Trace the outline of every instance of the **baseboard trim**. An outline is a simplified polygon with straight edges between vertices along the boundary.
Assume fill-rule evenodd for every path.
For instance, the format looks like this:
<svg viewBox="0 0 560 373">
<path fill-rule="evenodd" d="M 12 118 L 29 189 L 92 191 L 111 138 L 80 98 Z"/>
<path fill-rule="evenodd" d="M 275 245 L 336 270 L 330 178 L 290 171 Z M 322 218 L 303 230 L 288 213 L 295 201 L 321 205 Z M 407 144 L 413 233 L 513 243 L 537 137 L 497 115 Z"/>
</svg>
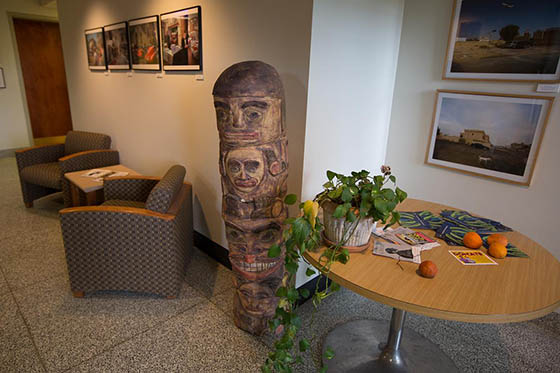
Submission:
<svg viewBox="0 0 560 373">
<path fill-rule="evenodd" d="M 215 260 L 231 270 L 232 269 L 228 254 L 230 252 L 225 248 L 210 239 L 204 235 L 194 230 L 193 240 L 194 238 L 194 245 L 206 253 Z"/>
<path fill-rule="evenodd" d="M 23 148 L 14 148 L 12 149 L 8 149 L 0 150 L 0 158 L 15 157 L 15 151 Z"/>
</svg>

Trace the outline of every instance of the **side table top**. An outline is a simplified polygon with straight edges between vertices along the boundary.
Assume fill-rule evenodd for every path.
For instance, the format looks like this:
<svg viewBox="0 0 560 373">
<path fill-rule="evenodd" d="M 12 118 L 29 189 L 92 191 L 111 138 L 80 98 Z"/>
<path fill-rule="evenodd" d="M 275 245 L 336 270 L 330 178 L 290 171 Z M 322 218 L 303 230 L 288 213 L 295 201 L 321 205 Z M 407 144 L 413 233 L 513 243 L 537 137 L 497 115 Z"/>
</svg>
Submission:
<svg viewBox="0 0 560 373">
<path fill-rule="evenodd" d="M 447 251 L 451 249 L 467 249 L 459 246 L 448 246 L 443 240 L 437 239 L 441 246 L 422 252 L 422 260 L 431 260 L 438 266 L 438 273 L 434 279 L 423 278 L 417 273 L 418 265 L 410 262 L 400 262 L 400 267 L 394 259 L 373 255 L 371 248 L 363 252 L 350 254 L 350 259 L 347 264 L 335 263 L 331 266 L 330 278 L 358 294 L 393 307 L 436 318 L 468 322 L 493 323 L 523 321 L 541 317 L 560 307 L 560 262 L 544 248 L 519 232 L 504 233 L 510 242 L 528 254 L 530 258 L 519 258 L 507 257 L 496 261 L 499 265 L 481 266 L 464 266 Z M 426 210 L 436 214 L 451 207 L 419 200 L 407 199 L 397 209 L 403 211 L 415 211 Z M 306 252 L 304 257 L 317 267 L 322 248 L 317 252 Z M 430 230 L 421 230 L 425 234 L 435 239 L 435 232 Z"/>
<path fill-rule="evenodd" d="M 69 172 L 64 175 L 68 180 L 82 190 L 83 192 L 88 193 L 93 191 L 98 190 L 103 188 L 103 181 L 95 181 L 95 178 L 81 176 L 91 170 L 81 170 L 79 171 Z M 136 175 L 141 175 L 133 170 L 120 164 L 104 167 L 96 168 L 96 169 L 116 171 L 117 172 L 128 172 L 127 176 Z"/>
</svg>

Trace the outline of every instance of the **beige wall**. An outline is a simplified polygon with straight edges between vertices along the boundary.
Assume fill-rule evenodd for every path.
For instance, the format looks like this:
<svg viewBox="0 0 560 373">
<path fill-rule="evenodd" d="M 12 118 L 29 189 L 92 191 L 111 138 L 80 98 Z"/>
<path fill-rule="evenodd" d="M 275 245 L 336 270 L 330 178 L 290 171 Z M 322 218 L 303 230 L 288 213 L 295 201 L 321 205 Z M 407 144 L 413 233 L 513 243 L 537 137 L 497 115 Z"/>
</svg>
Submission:
<svg viewBox="0 0 560 373">
<path fill-rule="evenodd" d="M 299 193 L 301 189 L 310 40 L 311 32 L 312 1 L 248 1 L 205 1 L 189 2 L 173 0 L 137 0 L 90 1 L 58 0 L 58 7 L 73 123 L 75 129 L 103 132 L 112 136 L 114 148 L 120 151 L 122 163 L 142 173 L 160 175 L 173 163 L 183 164 L 187 169 L 187 180 L 193 184 L 195 197 L 195 229 L 227 248 L 221 216 L 221 189 L 218 168 L 218 136 L 211 92 L 214 82 L 222 71 L 234 63 L 246 60 L 261 60 L 274 66 L 280 74 L 286 93 L 287 123 L 289 143 L 290 173 L 288 184 L 290 192 Z M 172 11 L 195 5 L 202 5 L 202 32 L 204 81 L 195 80 L 196 73 L 162 73 L 162 80 L 153 72 L 133 72 L 130 78 L 126 72 L 90 72 L 87 67 L 83 30 L 129 19 Z"/>
<path fill-rule="evenodd" d="M 23 82 L 18 64 L 18 54 L 13 33 L 13 27 L 10 15 L 43 19 L 45 16 L 55 20 L 57 16 L 56 8 L 40 7 L 38 0 L 1 0 L 0 5 L 0 65 L 4 70 L 4 76 L 7 88 L 0 90 L 0 150 L 12 149 L 29 146 L 31 139 L 30 128 L 28 122 Z"/>
<path fill-rule="evenodd" d="M 431 124 L 436 88 L 508 93 L 534 94 L 536 85 L 531 83 L 513 83 L 446 81 L 441 79 L 446 50 L 449 25 L 453 2 L 448 0 L 435 0 L 413 1 L 406 1 L 387 154 L 387 161 L 392 167 L 402 187 L 413 197 L 439 202 L 499 220 L 534 239 L 560 258 L 560 243 L 558 239 L 558 214 L 560 210 L 560 199 L 557 194 L 557 188 L 560 178 L 558 171 L 560 131 L 560 109 L 558 103 L 554 104 L 536 165 L 531 187 L 523 187 L 428 166 L 424 162 Z"/>
</svg>

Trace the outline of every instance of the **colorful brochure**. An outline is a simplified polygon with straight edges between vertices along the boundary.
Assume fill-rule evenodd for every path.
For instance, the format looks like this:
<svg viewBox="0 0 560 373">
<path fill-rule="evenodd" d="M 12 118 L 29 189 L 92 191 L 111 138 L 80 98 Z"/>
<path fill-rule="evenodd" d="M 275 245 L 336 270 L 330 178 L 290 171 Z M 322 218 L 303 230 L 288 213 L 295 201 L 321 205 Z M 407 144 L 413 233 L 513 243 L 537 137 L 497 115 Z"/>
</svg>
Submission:
<svg viewBox="0 0 560 373">
<path fill-rule="evenodd" d="M 461 264 L 466 265 L 496 265 L 498 264 L 480 250 L 449 250 L 449 253 L 455 257 Z"/>
</svg>

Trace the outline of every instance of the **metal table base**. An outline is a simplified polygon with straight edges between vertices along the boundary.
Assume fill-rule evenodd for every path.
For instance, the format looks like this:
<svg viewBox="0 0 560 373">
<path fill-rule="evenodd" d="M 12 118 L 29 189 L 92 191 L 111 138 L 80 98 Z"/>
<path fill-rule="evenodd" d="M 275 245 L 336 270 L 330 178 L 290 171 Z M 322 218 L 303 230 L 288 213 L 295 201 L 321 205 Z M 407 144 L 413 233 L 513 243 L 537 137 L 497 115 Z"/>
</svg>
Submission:
<svg viewBox="0 0 560 373">
<path fill-rule="evenodd" d="M 407 328 L 403 334 L 406 311 L 394 308 L 389 328 L 389 333 L 386 342 L 381 339 L 387 335 L 387 323 L 379 320 L 358 320 L 345 323 L 335 328 L 328 334 L 323 346 L 323 356 L 328 345 L 335 351 L 335 357 L 331 360 L 323 360 L 323 365 L 328 365 L 328 372 L 443 372 L 450 373 L 459 371 L 451 359 L 433 343 L 419 334 Z"/>
</svg>

